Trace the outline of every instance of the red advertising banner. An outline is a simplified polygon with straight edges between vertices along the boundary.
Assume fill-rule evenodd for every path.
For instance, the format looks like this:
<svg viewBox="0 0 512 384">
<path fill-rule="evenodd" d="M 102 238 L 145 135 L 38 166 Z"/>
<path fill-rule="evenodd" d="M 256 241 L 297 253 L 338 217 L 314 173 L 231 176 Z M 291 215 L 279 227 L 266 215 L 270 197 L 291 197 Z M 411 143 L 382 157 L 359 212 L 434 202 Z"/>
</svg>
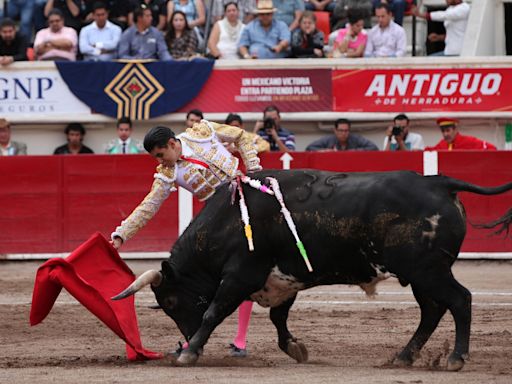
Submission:
<svg viewBox="0 0 512 384">
<path fill-rule="evenodd" d="M 341 112 L 417 112 L 458 111 L 464 112 L 485 111 L 512 111 L 512 99 L 510 91 L 512 87 L 512 68 L 437 68 L 435 69 L 392 69 L 380 70 L 372 69 L 350 70 L 333 70 L 332 74 L 333 92 L 333 110 Z"/>
<path fill-rule="evenodd" d="M 332 111 L 331 69 L 289 69 L 285 70 L 259 69 L 255 70 L 214 70 L 198 96 L 179 111 L 184 112 L 196 107 L 204 112 L 260 112 L 270 104 L 274 104 L 283 112 L 307 112 Z"/>
</svg>

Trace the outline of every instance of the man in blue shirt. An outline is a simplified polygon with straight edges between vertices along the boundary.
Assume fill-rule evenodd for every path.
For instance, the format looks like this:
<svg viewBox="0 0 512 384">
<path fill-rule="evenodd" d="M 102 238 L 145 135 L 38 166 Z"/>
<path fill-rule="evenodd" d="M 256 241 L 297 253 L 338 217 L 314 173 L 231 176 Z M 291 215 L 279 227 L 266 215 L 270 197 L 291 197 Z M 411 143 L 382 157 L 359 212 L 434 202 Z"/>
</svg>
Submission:
<svg viewBox="0 0 512 384">
<path fill-rule="evenodd" d="M 254 129 L 257 133 L 260 136 L 270 144 L 270 151 L 280 151 L 285 152 L 294 151 L 296 147 L 295 144 L 295 138 L 292 132 L 280 126 L 280 110 L 274 105 L 270 105 L 264 109 L 264 118 L 263 122 L 259 121 L 256 124 Z"/>
<path fill-rule="evenodd" d="M 288 48 L 290 40 L 290 32 L 287 25 L 283 21 L 273 20 L 273 14 L 276 10 L 273 6 L 272 0 L 259 0 L 256 11 L 258 18 L 252 21 L 243 29 L 238 46 L 240 54 L 244 59 L 251 59 L 253 58 L 262 59 L 283 58 L 288 56 Z"/>
<path fill-rule="evenodd" d="M 134 18 L 135 24 L 123 32 L 119 46 L 118 56 L 122 59 L 154 59 L 164 61 L 173 60 L 169 52 L 162 33 L 156 28 L 151 26 L 152 22 L 152 15 L 151 10 L 147 7 L 142 6 L 134 11 Z"/>
<path fill-rule="evenodd" d="M 79 37 L 79 47 L 85 61 L 110 61 L 116 58 L 118 45 L 121 37 L 122 31 L 120 27 L 108 21 L 108 11 L 105 4 L 100 2 L 94 2 L 92 12 L 94 22 L 81 29 Z"/>
<path fill-rule="evenodd" d="M 359 135 L 350 132 L 351 122 L 347 119 L 336 119 L 334 126 L 333 134 L 325 136 L 311 143 L 306 147 L 306 151 L 331 151 L 354 150 L 378 150 L 378 147 L 371 141 Z"/>
</svg>

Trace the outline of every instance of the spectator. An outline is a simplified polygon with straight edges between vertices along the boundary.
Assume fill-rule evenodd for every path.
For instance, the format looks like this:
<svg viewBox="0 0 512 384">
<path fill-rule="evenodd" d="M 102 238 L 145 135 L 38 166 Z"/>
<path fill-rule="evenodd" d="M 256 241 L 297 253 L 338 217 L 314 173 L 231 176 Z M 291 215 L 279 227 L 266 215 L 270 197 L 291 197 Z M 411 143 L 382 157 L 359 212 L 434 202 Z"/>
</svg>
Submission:
<svg viewBox="0 0 512 384">
<path fill-rule="evenodd" d="M 456 150 L 496 150 L 496 147 L 490 143 L 479 139 L 475 137 L 462 135 L 458 131 L 458 120 L 451 118 L 440 118 L 436 121 L 442 132 L 443 138 L 438 144 L 433 147 L 429 147 L 425 150 L 449 150 L 447 151 Z"/>
<path fill-rule="evenodd" d="M 329 151 L 352 150 L 378 150 L 378 147 L 371 141 L 359 135 L 350 132 L 351 122 L 346 119 L 337 119 L 334 124 L 333 134 L 325 136 L 311 143 L 307 146 L 306 151 Z"/>
<path fill-rule="evenodd" d="M 274 6 L 276 7 L 275 20 L 283 21 L 287 25 L 290 32 L 295 30 L 295 29 L 299 28 L 299 21 L 305 9 L 304 0 L 275 0 Z"/>
<path fill-rule="evenodd" d="M 121 59 L 154 59 L 164 61 L 173 60 L 168 50 L 162 33 L 157 29 L 151 25 L 152 21 L 151 9 L 140 7 L 135 10 L 133 16 L 135 24 L 124 31 L 121 37 L 119 45 L 118 56 Z"/>
<path fill-rule="evenodd" d="M 57 147 L 54 151 L 54 155 L 79 154 L 93 154 L 94 152 L 89 148 L 82 143 L 84 137 L 86 132 L 84 127 L 79 123 L 71 123 L 66 126 L 65 131 L 64 131 L 67 137 L 67 144 Z"/>
<path fill-rule="evenodd" d="M 167 4 L 167 19 L 169 23 L 174 11 L 182 11 L 186 16 L 189 27 L 195 32 L 198 39 L 198 46 L 202 48 L 204 47 L 204 29 L 206 22 L 206 13 L 203 1 L 201 0 L 169 0 Z"/>
<path fill-rule="evenodd" d="M 133 10 L 133 5 L 131 1 L 123 0 L 100 0 L 105 4 L 108 11 L 109 16 L 109 21 L 119 26 L 124 31 L 128 26 L 128 14 Z M 84 0 L 84 6 L 85 22 L 88 23 L 93 20 L 93 6 L 99 0 Z"/>
<path fill-rule="evenodd" d="M 425 146 L 424 143 L 423 138 L 420 134 L 414 133 L 409 131 L 410 120 L 405 114 L 398 114 L 393 121 L 393 126 L 388 127 L 384 141 L 383 150 L 388 151 L 398 151 L 423 150 Z"/>
<path fill-rule="evenodd" d="M 0 65 L 8 65 L 16 61 L 26 61 L 27 57 L 26 53 L 28 45 L 26 38 L 16 31 L 15 23 L 10 18 L 5 18 L 0 23 Z"/>
<path fill-rule="evenodd" d="M 140 141 L 131 138 L 133 130 L 131 118 L 126 117 L 122 117 L 118 119 L 116 127 L 117 131 L 118 138 L 112 140 L 107 144 L 106 149 L 106 153 L 111 154 L 134 154 L 143 153 L 144 151 L 142 144 Z"/>
<path fill-rule="evenodd" d="M 15 141 L 11 141 L 11 130 L 9 122 L 6 119 L 0 118 L 0 156 L 27 155 L 27 145 L 24 143 Z"/>
<path fill-rule="evenodd" d="M 61 11 L 63 17 L 64 25 L 67 27 L 73 28 L 78 34 L 82 26 L 81 4 L 81 0 L 47 0 L 44 10 L 44 15 L 49 21 L 51 11 L 57 9 Z"/>
<path fill-rule="evenodd" d="M 225 16 L 226 5 L 230 3 L 236 3 L 239 11 L 238 18 L 245 24 L 247 24 L 255 18 L 254 13 L 256 6 L 256 0 L 210 0 L 213 1 L 212 12 L 212 22 L 217 22 Z"/>
<path fill-rule="evenodd" d="M 280 123 L 281 122 L 279 109 L 275 105 L 270 105 L 264 109 L 264 121 L 259 121 L 255 124 L 254 131 L 270 144 L 270 151 L 278 151 L 287 152 L 295 150 L 295 137 L 290 131 L 282 127 Z"/>
<path fill-rule="evenodd" d="M 431 56 L 457 56 L 461 54 L 464 37 L 470 12 L 470 6 L 461 0 L 446 0 L 448 7 L 445 11 L 428 12 L 420 13 L 417 7 L 413 7 L 412 10 L 413 14 L 417 16 L 425 19 L 444 23 L 446 34 L 429 33 L 428 40 L 432 42 L 443 41 L 445 42 L 445 50 L 431 54 Z"/>
<path fill-rule="evenodd" d="M 334 31 L 340 29 L 345 28 L 348 21 L 348 12 L 351 11 L 356 11 L 356 10 L 362 14 L 364 21 L 364 28 L 372 28 L 371 19 L 373 9 L 372 0 L 337 0 L 334 10 L 332 14 L 332 30 Z"/>
<path fill-rule="evenodd" d="M 323 47 L 324 45 L 324 36 L 323 32 L 316 29 L 316 15 L 311 11 L 305 11 L 300 18 L 300 27 L 292 32 L 291 37 L 291 45 L 292 57 L 299 58 L 317 58 L 324 57 Z"/>
<path fill-rule="evenodd" d="M 115 24 L 121 27 L 123 31 L 128 28 L 128 16 L 131 10 L 130 2 L 126 0 L 107 0 L 107 6 L 109 10 L 109 20 Z"/>
<path fill-rule="evenodd" d="M 49 12 L 48 21 L 49 27 L 41 30 L 36 34 L 34 42 L 34 49 L 37 60 L 72 61 L 76 61 L 77 43 L 77 33 L 73 28 L 64 26 L 64 20 L 62 12 L 58 9 L 53 9 Z"/>
<path fill-rule="evenodd" d="M 198 41 L 196 33 L 189 27 L 185 14 L 181 11 L 174 11 L 174 12 L 171 18 L 165 38 L 169 51 L 173 59 L 189 59 L 198 56 Z"/>
<path fill-rule="evenodd" d="M 366 31 L 363 30 L 364 26 L 364 20 L 363 13 L 357 9 L 347 11 L 348 19 L 348 23 L 346 28 L 339 30 L 339 31 L 335 40 L 332 55 L 334 57 L 347 57 L 351 58 L 358 57 L 363 57 L 368 37 Z"/>
<path fill-rule="evenodd" d="M 273 20 L 273 14 L 276 10 L 273 6 L 272 0 L 258 0 L 257 9 L 258 18 L 250 22 L 243 30 L 238 47 L 241 56 L 245 59 L 249 59 L 253 58 L 264 59 L 283 58 L 288 56 L 287 50 L 290 40 L 290 32 L 284 22 L 277 20 Z"/>
<path fill-rule="evenodd" d="M 215 23 L 211 32 L 208 43 L 209 54 L 216 59 L 239 59 L 237 45 L 240 39 L 243 27 L 243 23 L 240 21 L 239 16 L 240 13 L 237 4 L 233 2 L 228 2 L 225 7 L 224 17 Z"/>
<path fill-rule="evenodd" d="M 79 36 L 79 47 L 85 61 L 111 61 L 117 57 L 117 50 L 122 32 L 120 27 L 108 21 L 108 11 L 105 4 L 100 2 L 95 2 L 92 13 L 94 21 L 82 29 Z"/>
<path fill-rule="evenodd" d="M 405 56 L 406 50 L 406 37 L 405 30 L 399 25 L 393 22 L 391 12 L 388 5 L 384 4 L 381 4 L 376 6 L 375 13 L 379 24 L 375 26 L 369 31 L 365 54 L 366 57 L 401 57 Z"/>
<path fill-rule="evenodd" d="M 373 8 L 376 9 L 379 4 L 387 4 L 392 13 L 394 17 L 394 22 L 402 27 L 404 14 L 407 7 L 407 0 L 372 0 L 373 4 Z"/>
<path fill-rule="evenodd" d="M 305 10 L 314 11 L 326 11 L 331 13 L 333 12 L 336 5 L 336 0 L 306 0 L 304 1 L 305 5 Z"/>
<path fill-rule="evenodd" d="M 145 7 L 151 10 L 152 16 L 152 26 L 156 28 L 161 31 L 165 30 L 167 22 L 167 7 L 166 0 L 132 0 L 132 8 L 128 15 L 128 23 L 130 26 L 133 25 L 133 12 L 138 8 Z"/>
<path fill-rule="evenodd" d="M 28 41 L 30 41 L 32 37 L 33 22 L 34 4 L 34 0 L 11 0 L 6 3 L 4 1 L 4 5 L 8 4 L 7 5 L 7 16 L 12 20 L 20 18 L 20 28 L 19 33 Z"/>
<path fill-rule="evenodd" d="M 256 134 L 251 132 L 247 132 L 257 150 L 258 153 L 270 151 L 270 146 L 269 142 L 265 140 L 260 136 Z M 231 113 L 226 117 L 225 124 L 243 129 L 244 129 L 242 117 L 238 114 Z M 235 148 L 233 144 L 227 146 L 228 150 L 232 153 Z"/>
<path fill-rule="evenodd" d="M 187 113 L 186 118 L 186 126 L 187 128 L 191 128 L 195 123 L 199 123 L 204 117 L 202 112 L 198 109 L 192 109 Z"/>
</svg>

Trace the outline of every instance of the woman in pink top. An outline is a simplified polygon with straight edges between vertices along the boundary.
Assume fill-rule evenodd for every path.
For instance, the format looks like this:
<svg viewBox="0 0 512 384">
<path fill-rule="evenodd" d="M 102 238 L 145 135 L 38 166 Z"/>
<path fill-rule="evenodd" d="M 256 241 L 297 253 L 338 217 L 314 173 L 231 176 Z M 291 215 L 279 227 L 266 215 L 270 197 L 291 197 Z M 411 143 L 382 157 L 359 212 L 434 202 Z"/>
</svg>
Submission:
<svg viewBox="0 0 512 384">
<path fill-rule="evenodd" d="M 363 30 L 364 24 L 364 15 L 357 10 L 349 10 L 347 16 L 349 21 L 346 28 L 339 30 L 338 34 L 334 43 L 332 55 L 334 57 L 363 57 L 367 40 L 367 33 Z"/>
</svg>

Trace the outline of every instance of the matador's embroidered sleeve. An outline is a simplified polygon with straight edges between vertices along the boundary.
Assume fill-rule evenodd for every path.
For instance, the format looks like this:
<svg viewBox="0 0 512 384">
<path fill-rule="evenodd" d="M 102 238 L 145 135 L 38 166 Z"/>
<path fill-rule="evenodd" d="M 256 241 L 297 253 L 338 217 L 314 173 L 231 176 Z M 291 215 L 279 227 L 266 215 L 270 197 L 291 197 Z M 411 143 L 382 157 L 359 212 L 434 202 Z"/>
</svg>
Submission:
<svg viewBox="0 0 512 384">
<path fill-rule="evenodd" d="M 132 237 L 152 219 L 162 204 L 176 188 L 174 184 L 175 180 L 175 171 L 164 167 L 160 165 L 157 168 L 151 190 L 144 199 L 125 220 L 124 219 L 111 235 L 112 239 L 117 236 L 121 238 L 124 242 Z"/>
<path fill-rule="evenodd" d="M 256 146 L 255 141 L 248 132 L 240 128 L 232 126 L 210 122 L 214 129 L 219 140 L 223 142 L 233 143 L 241 155 L 247 170 L 250 171 L 257 171 L 262 169 Z"/>
</svg>

